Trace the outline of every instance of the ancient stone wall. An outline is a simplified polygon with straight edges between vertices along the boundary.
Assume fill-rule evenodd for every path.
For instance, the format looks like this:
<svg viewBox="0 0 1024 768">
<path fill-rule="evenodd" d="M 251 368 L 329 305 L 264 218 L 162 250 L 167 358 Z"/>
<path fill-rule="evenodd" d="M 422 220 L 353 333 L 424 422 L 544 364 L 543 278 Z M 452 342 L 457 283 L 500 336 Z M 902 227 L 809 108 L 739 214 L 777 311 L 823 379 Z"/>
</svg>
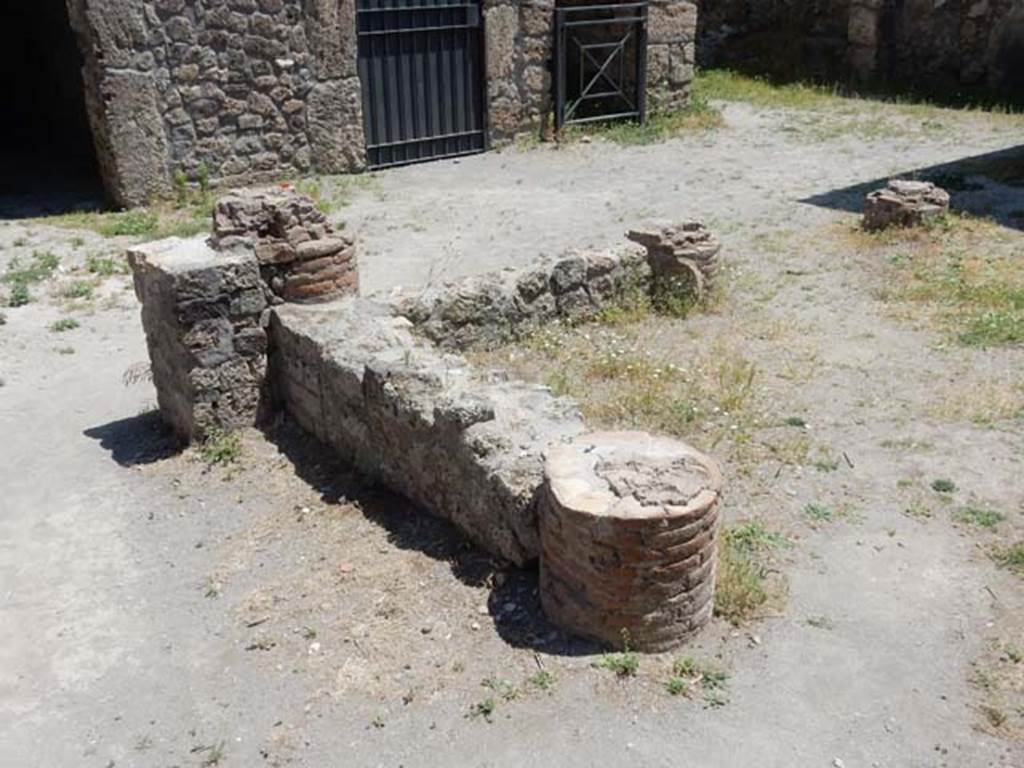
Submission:
<svg viewBox="0 0 1024 768">
<path fill-rule="evenodd" d="M 364 168 L 365 156 L 354 0 L 67 0 L 71 21 L 83 53 L 86 101 L 101 171 L 111 198 L 121 205 L 136 205 L 169 192 L 176 176 L 230 183 L 320 172 L 348 172 Z M 500 140 L 548 126 L 550 117 L 554 0 L 484 0 L 488 112 L 491 137 Z M 685 101 L 693 74 L 696 6 L 687 0 L 652 0 L 649 25 L 648 96 L 652 108 L 676 107 Z"/>
<path fill-rule="evenodd" d="M 783 78 L 850 79 L 926 89 L 986 87 L 1012 95 L 1024 95 L 1024 0 L 909 0 L 897 3 L 880 0 L 756 0 L 700 0 L 699 33 L 699 60 L 706 66 L 727 66 Z"/>
<path fill-rule="evenodd" d="M 224 182 L 311 172 L 357 171 L 364 163 L 361 109 L 356 63 L 353 0 L 68 0 L 71 19 L 84 54 L 87 103 L 103 175 L 111 196 L 122 205 L 138 204 L 169 190 L 173 176 L 180 171 L 193 180 L 203 175 Z"/>
<path fill-rule="evenodd" d="M 270 327 L 274 389 L 278 402 L 303 427 L 364 472 L 459 527 L 484 549 L 520 565 L 538 556 L 537 505 L 543 478 L 543 452 L 551 443 L 581 433 L 584 428 L 573 403 L 555 397 L 545 388 L 475 373 L 463 358 L 442 352 L 410 333 L 408 321 L 393 316 L 389 307 L 354 298 L 317 307 L 280 306 L 273 309 Z"/>
<path fill-rule="evenodd" d="M 501 344 L 529 333 L 556 319 L 579 321 L 596 315 L 604 308 L 617 304 L 634 291 L 646 291 L 650 270 L 641 247 L 627 245 L 607 251 L 569 253 L 560 258 L 542 261 L 526 269 L 507 269 L 444 284 L 412 296 L 398 298 L 395 303 L 396 311 L 413 322 L 421 334 L 443 348 L 452 349 Z"/>
</svg>

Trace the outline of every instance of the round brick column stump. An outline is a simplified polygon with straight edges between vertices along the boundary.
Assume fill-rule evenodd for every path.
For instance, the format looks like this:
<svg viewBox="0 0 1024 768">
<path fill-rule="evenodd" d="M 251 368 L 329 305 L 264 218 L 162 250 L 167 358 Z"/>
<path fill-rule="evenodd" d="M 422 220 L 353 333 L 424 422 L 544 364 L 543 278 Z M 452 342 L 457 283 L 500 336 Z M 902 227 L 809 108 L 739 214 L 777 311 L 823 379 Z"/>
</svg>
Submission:
<svg viewBox="0 0 1024 768">
<path fill-rule="evenodd" d="M 553 622 L 574 633 L 621 646 L 626 631 L 631 649 L 656 653 L 678 645 L 709 622 L 713 608 L 716 538 L 722 477 L 716 462 L 680 441 L 639 432 L 595 432 L 550 449 L 545 466 L 545 482 L 540 510 L 540 596 L 545 612 Z"/>
</svg>

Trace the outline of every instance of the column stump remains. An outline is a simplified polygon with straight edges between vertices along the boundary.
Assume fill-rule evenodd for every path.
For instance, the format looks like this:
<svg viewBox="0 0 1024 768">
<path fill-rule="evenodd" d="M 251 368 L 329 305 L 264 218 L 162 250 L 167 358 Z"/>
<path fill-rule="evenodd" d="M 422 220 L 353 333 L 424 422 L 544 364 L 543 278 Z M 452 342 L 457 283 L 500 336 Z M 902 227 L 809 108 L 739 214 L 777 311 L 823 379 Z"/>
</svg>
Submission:
<svg viewBox="0 0 1024 768">
<path fill-rule="evenodd" d="M 626 638 L 631 649 L 656 653 L 678 645 L 709 622 L 713 607 L 716 540 L 722 479 L 717 463 L 682 442 L 641 432 L 594 432 L 552 448 L 547 455 L 540 513 L 540 595 L 544 611 L 553 622 L 575 633 L 620 646 Z"/>
</svg>

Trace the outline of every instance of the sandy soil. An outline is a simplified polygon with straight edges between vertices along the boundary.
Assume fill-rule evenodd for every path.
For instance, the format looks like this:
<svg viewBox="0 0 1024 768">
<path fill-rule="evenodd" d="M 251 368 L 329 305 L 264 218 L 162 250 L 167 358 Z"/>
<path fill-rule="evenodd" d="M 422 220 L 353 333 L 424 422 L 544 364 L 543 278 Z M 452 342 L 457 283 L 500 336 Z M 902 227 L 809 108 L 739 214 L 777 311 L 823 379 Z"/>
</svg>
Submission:
<svg viewBox="0 0 1024 768">
<path fill-rule="evenodd" d="M 905 514 L 910 496 L 938 477 L 955 478 L 960 496 L 1005 512 L 1003 535 L 1020 538 L 1024 523 L 1024 441 L 1019 420 L 980 425 L 960 416 L 935 416 L 936 393 L 990 376 L 1013 379 L 1024 367 L 1023 350 L 969 351 L 944 345 L 937 331 L 896 316 L 878 299 L 878 266 L 854 253 L 839 263 L 817 240 L 850 220 L 863 187 L 894 173 L 953 164 L 1020 144 L 1020 135 L 980 117 L 951 115 L 944 130 L 911 125 L 895 138 L 809 126 L 805 116 L 735 105 L 726 109 L 726 129 L 626 150 L 599 141 L 555 149 L 511 150 L 381 173 L 340 213 L 361 242 L 364 290 L 375 292 L 528 261 L 541 252 L 616 242 L 633 221 L 650 216 L 701 216 L 720 233 L 736 280 L 724 312 L 687 321 L 688 343 L 729 331 L 766 372 L 763 397 L 777 413 L 800 414 L 818 442 L 848 456 L 835 471 L 732 465 L 726 516 L 766 520 L 794 541 L 781 558 L 789 596 L 776 614 L 739 629 L 718 621 L 686 652 L 728 670 L 725 704 L 668 696 L 662 686 L 673 656 L 643 658 L 637 678 L 621 680 L 594 665 L 600 652 L 549 627 L 538 610 L 534 575 L 491 562 L 446 527 L 349 473 L 285 423 L 245 435 L 242 460 L 230 467 L 208 467 L 194 451 L 177 452 L 152 412 L 152 385 L 123 383 L 124 373 L 147 358 L 136 305 L 126 276 L 107 277 L 95 298 L 72 305 L 60 294 L 89 254 L 117 254 L 125 243 L 26 220 L 0 222 L 0 266 L 44 248 L 61 255 L 62 271 L 33 291 L 37 301 L 4 312 L 0 349 L 0 766 L 608 766 L 1024 766 L 1020 710 L 995 734 L 985 723 L 979 668 L 991 677 L 1021 675 L 998 650 L 1023 645 L 1024 582 L 991 563 L 984 535 L 954 524 L 942 504 L 930 518 Z M 1007 221 L 1024 207 L 1021 191 L 986 182 L 956 197 L 957 204 Z M 812 500 L 849 503 L 857 514 L 812 528 L 799 513 Z M 556 678 L 549 691 L 529 682 L 542 667 Z M 58 334 L 50 325 L 70 313 L 80 326 Z M 471 713 L 490 696 L 497 704 L 490 719 Z"/>
</svg>

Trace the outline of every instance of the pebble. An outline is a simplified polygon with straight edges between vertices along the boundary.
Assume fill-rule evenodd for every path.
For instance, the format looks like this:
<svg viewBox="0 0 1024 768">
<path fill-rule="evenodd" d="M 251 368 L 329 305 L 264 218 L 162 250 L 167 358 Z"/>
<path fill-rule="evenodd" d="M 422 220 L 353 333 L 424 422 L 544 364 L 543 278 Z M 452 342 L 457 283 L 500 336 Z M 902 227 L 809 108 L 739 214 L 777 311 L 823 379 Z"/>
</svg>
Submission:
<svg viewBox="0 0 1024 768">
<path fill-rule="evenodd" d="M 480 629 L 481 625 L 477 621 L 473 621 L 470 626 L 472 630 L 476 631 Z"/>
</svg>

